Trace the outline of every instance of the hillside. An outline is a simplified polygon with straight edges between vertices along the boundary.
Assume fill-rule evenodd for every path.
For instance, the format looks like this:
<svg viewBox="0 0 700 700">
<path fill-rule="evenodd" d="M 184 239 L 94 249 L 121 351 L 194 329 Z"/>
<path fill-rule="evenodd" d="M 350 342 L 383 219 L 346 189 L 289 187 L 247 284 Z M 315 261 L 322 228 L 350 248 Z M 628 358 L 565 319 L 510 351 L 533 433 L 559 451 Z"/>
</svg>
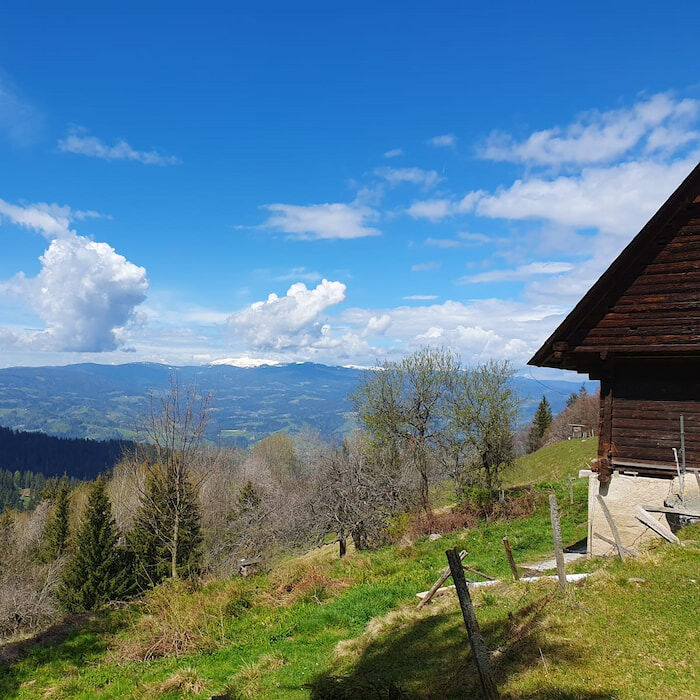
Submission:
<svg viewBox="0 0 700 700">
<path fill-rule="evenodd" d="M 175 368 L 153 363 L 132 363 L 121 365 L 80 364 L 57 367 L 19 367 L 0 369 L 0 425 L 20 430 L 38 430 L 56 436 L 97 439 L 132 438 L 139 418 L 148 408 L 148 395 L 166 390 L 172 373 L 176 372 L 184 385 L 196 385 L 199 391 L 213 393 L 212 418 L 207 436 L 212 442 L 248 444 L 279 430 L 297 431 L 307 426 L 319 431 L 327 438 L 340 436 L 354 427 L 352 408 L 347 397 L 356 387 L 363 374 L 362 370 L 306 363 L 245 368 L 224 365 Z M 563 408 L 567 397 L 579 388 L 581 382 L 551 381 L 544 383 L 518 376 L 514 381 L 523 398 L 522 421 L 530 420 L 542 395 L 546 395 L 555 413 Z M 595 383 L 587 382 L 588 389 L 595 390 Z"/>
<path fill-rule="evenodd" d="M 17 431 L 0 427 L 0 469 L 41 474 L 47 477 L 66 475 L 82 479 L 93 479 L 99 474 L 111 469 L 121 458 L 125 451 L 133 447 L 133 443 L 121 440 L 110 440 L 104 441 L 70 438 L 59 438 L 38 432 Z"/>
<path fill-rule="evenodd" d="M 551 580 L 532 585 L 511 582 L 500 538 L 508 534 L 518 564 L 546 556 L 551 550 L 547 495 L 553 487 L 560 504 L 564 541 L 570 543 L 580 539 L 586 515 L 586 483 L 575 483 L 575 504 L 569 505 L 566 480 L 549 486 L 534 488 L 534 511 L 517 518 L 500 518 L 448 534 L 434 542 L 423 536 L 407 546 L 389 546 L 370 552 L 351 551 L 344 560 L 337 559 L 337 546 L 326 546 L 302 556 L 277 562 L 269 574 L 206 583 L 197 590 L 181 584 L 160 586 L 139 603 L 97 615 L 75 618 L 45 634 L 38 645 L 30 641 L 0 646 L 0 696 L 10 698 L 70 697 L 75 698 L 225 697 L 230 698 L 478 698 L 476 674 L 471 662 L 457 601 L 447 594 L 417 613 L 415 593 L 427 589 L 445 563 L 444 550 L 452 546 L 467 549 L 467 565 L 503 579 L 504 584 L 474 592 L 476 611 L 488 647 L 496 651 L 493 667 L 503 698 L 700 698 L 695 661 L 698 638 L 696 619 L 698 550 L 655 543 L 634 561 L 585 562 L 574 567 L 594 574 L 559 597 Z M 581 443 L 568 442 L 559 445 L 559 458 L 574 472 Z M 685 539 L 700 540 L 700 527 L 680 534 Z M 509 491 L 513 504 L 528 495 L 527 491 Z"/>
</svg>

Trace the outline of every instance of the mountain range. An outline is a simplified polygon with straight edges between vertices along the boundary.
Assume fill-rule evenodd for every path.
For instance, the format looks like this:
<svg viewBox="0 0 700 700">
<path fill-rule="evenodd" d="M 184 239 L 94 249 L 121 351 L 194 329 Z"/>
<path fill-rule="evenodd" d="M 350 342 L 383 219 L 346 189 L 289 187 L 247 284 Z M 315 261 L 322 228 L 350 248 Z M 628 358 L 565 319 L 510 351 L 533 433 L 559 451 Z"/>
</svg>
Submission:
<svg viewBox="0 0 700 700">
<path fill-rule="evenodd" d="M 355 427 L 354 414 L 348 396 L 357 386 L 364 373 L 362 369 L 303 363 L 245 368 L 223 365 L 176 367 L 153 363 L 133 363 L 114 365 L 85 363 L 63 366 L 41 367 L 15 367 L 0 369 L 0 425 L 17 430 L 37 430 L 54 436 L 98 439 L 133 438 L 140 417 L 149 409 L 149 396 L 167 390 L 171 375 L 176 374 L 184 387 L 196 385 L 198 391 L 212 394 L 212 416 L 206 436 L 213 442 L 246 445 L 279 430 L 297 431 L 305 427 L 316 429 L 325 437 L 338 437 Z M 581 382 L 554 380 L 541 381 L 518 376 L 513 381 L 522 398 L 522 422 L 530 420 L 541 397 L 546 395 L 555 413 L 563 408 L 569 395 L 579 389 Z M 595 382 L 585 382 L 589 392 L 598 388 Z"/>
</svg>

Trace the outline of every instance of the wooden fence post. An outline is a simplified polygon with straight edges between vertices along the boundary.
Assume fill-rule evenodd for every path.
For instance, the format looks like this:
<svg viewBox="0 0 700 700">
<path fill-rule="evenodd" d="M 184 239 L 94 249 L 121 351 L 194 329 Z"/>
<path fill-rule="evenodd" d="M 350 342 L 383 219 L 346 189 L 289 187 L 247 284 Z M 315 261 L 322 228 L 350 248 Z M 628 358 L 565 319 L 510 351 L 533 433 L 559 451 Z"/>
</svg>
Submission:
<svg viewBox="0 0 700 700">
<path fill-rule="evenodd" d="M 565 591 L 567 584 L 563 551 L 562 539 L 560 522 L 558 509 L 555 495 L 552 492 L 549 496 L 551 524 L 552 524 L 554 546 L 560 590 Z"/>
<path fill-rule="evenodd" d="M 573 505 L 574 503 L 573 482 L 572 476 L 569 473 L 568 477 L 569 487 L 569 492 L 570 504 Z"/>
<path fill-rule="evenodd" d="M 490 672 L 487 648 L 482 637 L 474 611 L 458 551 L 454 549 L 445 551 L 460 604 L 474 658 L 476 663 L 484 696 L 488 700 L 498 700 L 499 696 L 495 683 Z"/>
<path fill-rule="evenodd" d="M 612 532 L 613 537 L 620 559 L 624 561 L 626 554 L 625 549 L 622 544 L 620 536 L 616 525 L 602 496 L 598 493 L 597 500 Z"/>
<path fill-rule="evenodd" d="M 502 539 L 512 573 L 515 580 L 519 580 L 519 575 L 516 564 L 515 564 L 510 545 L 508 537 L 504 536 Z"/>
<path fill-rule="evenodd" d="M 437 591 L 451 574 L 450 567 L 448 566 L 441 572 L 440 576 L 423 598 L 422 598 L 417 607 L 418 610 L 422 609 L 434 596 Z M 467 554 L 466 550 L 462 550 L 459 555 L 460 562 Z"/>
</svg>

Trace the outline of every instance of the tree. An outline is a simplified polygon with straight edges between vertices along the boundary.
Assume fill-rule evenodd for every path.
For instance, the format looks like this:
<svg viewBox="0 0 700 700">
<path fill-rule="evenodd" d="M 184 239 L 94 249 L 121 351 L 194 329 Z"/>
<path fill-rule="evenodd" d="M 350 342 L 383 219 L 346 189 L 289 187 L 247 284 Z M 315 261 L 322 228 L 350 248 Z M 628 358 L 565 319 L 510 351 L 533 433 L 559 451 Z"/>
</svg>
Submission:
<svg viewBox="0 0 700 700">
<path fill-rule="evenodd" d="M 63 555 L 67 550 L 69 531 L 70 501 L 70 488 L 67 478 L 64 476 L 59 483 L 55 493 L 55 499 L 52 511 L 44 531 L 44 556 L 47 561 L 56 559 Z"/>
<path fill-rule="evenodd" d="M 136 568 L 140 582 L 152 585 L 169 576 L 174 579 L 198 575 L 201 558 L 201 541 L 198 490 L 202 475 L 196 475 L 199 448 L 209 416 L 209 396 L 199 396 L 195 389 L 183 390 L 176 378 L 171 378 L 170 391 L 158 400 L 152 397 L 150 411 L 145 420 L 145 436 L 154 449 L 154 461 L 145 461 L 144 466 L 146 475 L 140 495 L 140 502 L 128 540 L 136 557 Z"/>
<path fill-rule="evenodd" d="M 512 465 L 514 458 L 514 429 L 519 412 L 519 399 L 512 386 L 511 379 L 515 373 L 507 361 L 500 362 L 491 360 L 459 375 L 450 417 L 453 439 L 461 446 L 460 453 L 465 455 L 463 466 L 456 474 L 458 490 L 475 485 L 482 485 L 492 496 L 500 485 L 500 477 L 503 470 Z"/>
<path fill-rule="evenodd" d="M 535 414 L 528 433 L 528 452 L 533 452 L 542 446 L 542 440 L 544 435 L 552 422 L 552 413 L 550 405 L 545 396 L 543 395 Z"/>
<path fill-rule="evenodd" d="M 379 369 L 368 373 L 357 391 L 351 398 L 362 423 L 374 442 L 397 457 L 400 451 L 413 467 L 418 477 L 421 506 L 426 513 L 430 512 L 429 486 L 432 462 L 431 455 L 440 442 L 459 369 L 458 358 L 448 350 L 426 348 L 406 357 L 399 363 L 387 362 Z"/>
<path fill-rule="evenodd" d="M 69 612 L 80 612 L 95 609 L 111 600 L 120 599 L 129 593 L 132 583 L 130 567 L 126 565 L 126 555 L 123 549 L 118 547 L 118 536 L 104 482 L 99 478 L 91 485 L 87 506 L 76 535 L 74 553 L 63 574 L 57 593 L 62 606 Z"/>
</svg>

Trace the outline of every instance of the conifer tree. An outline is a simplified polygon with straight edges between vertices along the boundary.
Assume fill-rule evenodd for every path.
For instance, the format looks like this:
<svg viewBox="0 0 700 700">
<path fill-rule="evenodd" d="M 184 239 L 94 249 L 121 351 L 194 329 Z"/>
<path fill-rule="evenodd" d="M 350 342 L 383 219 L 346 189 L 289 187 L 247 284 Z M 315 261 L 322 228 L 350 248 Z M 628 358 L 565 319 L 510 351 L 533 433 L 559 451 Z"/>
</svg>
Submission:
<svg viewBox="0 0 700 700">
<path fill-rule="evenodd" d="M 131 530 L 128 536 L 128 542 L 134 558 L 136 580 L 141 587 L 153 586 L 166 578 L 190 578 L 198 574 L 201 560 L 201 540 L 199 507 L 195 490 L 184 472 L 173 466 L 178 456 L 173 456 L 169 464 L 150 467 L 147 474 L 145 490 Z"/>
<path fill-rule="evenodd" d="M 112 515 L 111 506 L 103 481 L 99 478 L 91 487 L 85 512 L 75 538 L 74 555 L 63 574 L 58 590 L 58 598 L 63 607 L 70 612 L 81 612 L 95 609 L 111 600 L 120 599 L 128 595 L 133 586 L 131 572 L 124 550 L 118 546 L 118 532 Z"/>
<path fill-rule="evenodd" d="M 532 452 L 538 449 L 541 445 L 543 437 L 553 419 L 550 404 L 544 395 L 539 404 L 529 430 L 528 437 L 528 452 Z"/>
<path fill-rule="evenodd" d="M 47 523 L 44 534 L 44 540 L 43 557 L 48 561 L 56 559 L 65 553 L 68 546 L 70 503 L 70 487 L 67 479 L 64 475 L 55 492 L 55 500 L 51 515 Z"/>
</svg>

